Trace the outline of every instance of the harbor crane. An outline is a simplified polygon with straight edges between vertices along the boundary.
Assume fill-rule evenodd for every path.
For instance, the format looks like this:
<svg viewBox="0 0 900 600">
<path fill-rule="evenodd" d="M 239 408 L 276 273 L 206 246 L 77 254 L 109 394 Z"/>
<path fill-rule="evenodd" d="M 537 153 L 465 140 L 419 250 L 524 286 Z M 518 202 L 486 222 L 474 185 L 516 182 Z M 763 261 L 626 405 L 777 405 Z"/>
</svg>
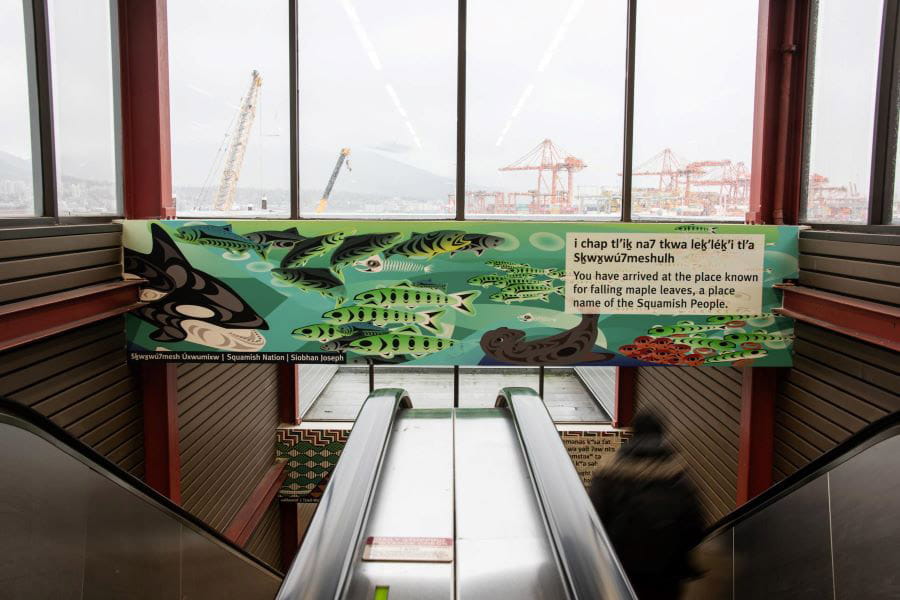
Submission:
<svg viewBox="0 0 900 600">
<path fill-rule="evenodd" d="M 327 207 L 327 202 L 341 168 L 346 161 L 348 171 L 352 171 L 348 157 L 350 154 L 350 148 L 342 148 L 338 157 L 336 164 L 320 200 L 316 208 L 316 213 L 321 213 L 325 211 Z"/>
<path fill-rule="evenodd" d="M 544 213 L 572 212 L 574 208 L 574 173 L 588 167 L 584 161 L 571 155 L 548 139 L 544 140 L 513 163 L 499 169 L 501 171 L 537 171 L 536 189 L 531 192 L 533 208 L 531 212 Z M 563 185 L 560 173 L 567 172 L 567 184 Z"/>
<path fill-rule="evenodd" d="M 222 172 L 219 187 L 214 202 L 214 210 L 219 211 L 232 211 L 237 185 L 243 164 L 250 133 L 256 113 L 262 79 L 258 71 L 253 70 L 251 74 L 251 81 L 250 86 L 241 103 L 237 121 L 231 133 L 231 139 L 227 156 Z"/>
</svg>

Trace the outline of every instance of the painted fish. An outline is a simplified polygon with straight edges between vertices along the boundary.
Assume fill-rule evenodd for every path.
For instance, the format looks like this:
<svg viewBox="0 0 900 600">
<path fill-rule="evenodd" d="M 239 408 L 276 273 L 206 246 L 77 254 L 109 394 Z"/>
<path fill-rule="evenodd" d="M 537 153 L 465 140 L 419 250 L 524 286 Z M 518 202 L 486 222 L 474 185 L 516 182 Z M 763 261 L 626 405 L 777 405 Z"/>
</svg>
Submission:
<svg viewBox="0 0 900 600">
<path fill-rule="evenodd" d="M 658 325 L 653 327 L 648 330 L 648 335 L 655 337 L 684 336 L 705 332 L 726 329 L 725 325 L 697 325 L 690 321 L 679 321 L 677 325 L 671 326 L 662 326 Z"/>
<path fill-rule="evenodd" d="M 539 300 L 545 302 L 549 302 L 549 294 L 556 293 L 563 296 L 564 292 L 562 287 L 552 288 L 544 288 L 538 287 L 538 288 L 516 291 L 512 291 L 507 288 L 502 291 L 490 296 L 491 301 L 492 300 L 509 304 L 513 302 L 522 302 L 534 300 Z"/>
<path fill-rule="evenodd" d="M 424 233 L 413 233 L 409 240 L 395 245 L 384 252 L 385 258 L 395 255 L 402 255 L 412 258 L 421 258 L 430 259 L 437 255 L 462 249 L 468 246 L 469 242 L 464 239 L 466 234 L 462 231 L 446 230 L 438 230 Z"/>
<path fill-rule="evenodd" d="M 418 358 L 452 347 L 455 343 L 453 339 L 421 335 L 412 327 L 398 329 L 386 334 L 365 337 L 349 343 L 349 350 L 363 355 L 375 355 L 390 359 L 396 355 L 409 355 Z"/>
<path fill-rule="evenodd" d="M 794 339 L 794 335 L 790 335 L 770 334 L 762 330 L 751 333 L 734 333 L 723 336 L 723 339 L 727 340 L 736 344 L 748 343 L 783 342 L 790 342 Z"/>
<path fill-rule="evenodd" d="M 475 255 L 480 256 L 487 250 L 498 247 L 505 241 L 502 237 L 486 234 L 465 234 L 462 239 L 470 244 L 461 250 L 455 250 L 450 252 L 451 257 L 458 252 L 465 252 L 472 251 Z"/>
<path fill-rule="evenodd" d="M 499 274 L 486 274 L 472 277 L 467 280 L 468 284 L 484 287 L 497 286 L 498 283 L 507 278 L 503 275 Z"/>
<path fill-rule="evenodd" d="M 720 354 L 708 357 L 704 362 L 708 364 L 739 361 L 742 360 L 751 360 L 765 357 L 769 353 L 763 349 L 755 349 L 753 350 L 744 350 Z"/>
<path fill-rule="evenodd" d="M 295 244 L 308 238 L 304 236 L 300 235 L 296 226 L 282 231 L 269 230 L 249 233 L 243 236 L 258 244 L 270 243 L 273 248 L 290 248 Z"/>
<path fill-rule="evenodd" d="M 337 298 L 339 303 L 343 301 L 342 297 L 333 295 L 332 289 L 342 286 L 343 282 L 339 279 L 328 269 L 316 268 L 296 267 L 298 268 L 275 268 L 270 272 L 279 280 L 287 282 L 300 289 L 307 291 L 316 291 L 327 297 Z"/>
<path fill-rule="evenodd" d="M 408 282 L 402 282 L 392 287 L 378 288 L 357 294 L 354 299 L 362 305 L 389 307 L 402 306 L 410 309 L 422 306 L 449 306 L 466 315 L 474 315 L 473 301 L 480 295 L 480 291 L 473 290 L 448 294 L 442 291 L 433 289 L 416 287 Z"/>
<path fill-rule="evenodd" d="M 220 248 L 236 254 L 248 250 L 254 250 L 265 259 L 271 246 L 267 243 L 257 243 L 243 236 L 233 233 L 231 225 L 220 226 L 206 225 L 191 225 L 178 228 L 175 235 L 179 239 L 189 243 Z"/>
<path fill-rule="evenodd" d="M 345 238 L 343 242 L 331 255 L 331 269 L 338 273 L 347 266 L 353 264 L 359 260 L 378 254 L 395 243 L 403 235 L 397 231 L 387 233 L 375 233 L 349 236 Z"/>
<path fill-rule="evenodd" d="M 546 288 L 553 287 L 553 281 L 549 279 L 541 280 L 534 279 L 532 276 L 519 276 L 511 275 L 504 278 L 498 283 L 498 287 L 505 288 L 522 285 L 532 285 Z"/>
<path fill-rule="evenodd" d="M 718 315 L 707 317 L 707 323 L 714 324 L 723 324 L 738 321 L 746 321 L 758 319 L 767 319 L 775 316 L 774 313 L 760 313 L 762 314 L 750 315 Z"/>
<path fill-rule="evenodd" d="M 380 326 L 385 326 L 392 323 L 415 324 L 435 333 L 439 333 L 441 329 L 439 320 L 445 313 L 444 309 L 437 310 L 414 312 L 397 309 L 368 306 L 349 306 L 327 311 L 321 316 L 331 323 L 339 324 L 362 323 L 370 323 Z"/>
<path fill-rule="evenodd" d="M 687 337 L 683 338 L 676 338 L 678 344 L 684 344 L 689 346 L 692 348 L 706 348 L 718 351 L 731 351 L 736 349 L 736 346 L 733 342 L 717 338 L 695 337 Z"/>
<path fill-rule="evenodd" d="M 551 282 L 547 281 L 548 285 L 544 285 L 544 282 L 532 282 L 521 284 L 511 285 L 504 287 L 502 293 L 507 294 L 517 294 L 535 292 L 545 292 L 549 290 L 551 293 L 555 293 L 559 295 L 564 295 L 564 286 L 553 286 Z"/>
<path fill-rule="evenodd" d="M 328 323 L 321 323 L 319 324 L 313 324 L 294 329 L 291 334 L 294 337 L 301 340 L 311 341 L 328 342 L 339 338 L 348 336 L 353 334 L 353 328 L 345 326 L 336 325 Z"/>
<path fill-rule="evenodd" d="M 542 275 L 557 279 L 562 279 L 566 276 L 564 271 L 556 268 L 537 268 L 528 266 L 512 267 L 508 270 L 509 276 L 527 276 Z"/>
<path fill-rule="evenodd" d="M 432 265 L 426 265 L 399 257 L 392 257 L 385 261 L 380 255 L 374 255 L 365 259 L 357 261 L 354 265 L 355 269 L 361 272 L 423 272 L 430 273 L 432 270 Z"/>
<path fill-rule="evenodd" d="M 335 232 L 319 236 L 312 237 L 296 243 L 281 261 L 281 268 L 303 267 L 311 258 L 323 255 L 343 241 L 347 234 L 344 232 Z"/>
<path fill-rule="evenodd" d="M 684 225 L 675 226 L 674 230 L 681 232 L 704 233 L 716 233 L 717 227 L 713 226 L 709 226 L 693 224 L 684 224 Z"/>
<path fill-rule="evenodd" d="M 320 346 L 320 350 L 328 352 L 346 352 L 349 348 L 350 342 L 366 337 L 374 335 L 379 335 L 389 333 L 389 330 L 382 328 L 362 328 L 349 326 L 352 331 L 350 335 L 326 342 Z"/>
<path fill-rule="evenodd" d="M 527 264 L 501 260 L 490 260 L 484 263 L 499 270 L 507 271 L 515 268 L 525 268 L 530 266 Z"/>
</svg>

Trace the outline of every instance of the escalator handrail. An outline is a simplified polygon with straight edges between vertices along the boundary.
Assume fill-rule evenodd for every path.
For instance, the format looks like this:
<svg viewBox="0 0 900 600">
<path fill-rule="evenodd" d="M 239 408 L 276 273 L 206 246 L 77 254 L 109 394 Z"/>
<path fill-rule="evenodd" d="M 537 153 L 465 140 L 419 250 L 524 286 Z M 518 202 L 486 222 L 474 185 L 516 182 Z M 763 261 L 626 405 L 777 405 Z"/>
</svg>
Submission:
<svg viewBox="0 0 900 600">
<path fill-rule="evenodd" d="M 831 470 L 872 446 L 900 432 L 900 410 L 889 414 L 869 424 L 833 448 L 723 517 L 711 525 L 707 530 L 705 537 L 710 537 L 719 532 L 733 527 L 750 516 L 795 491 L 814 479 Z"/>
<path fill-rule="evenodd" d="M 510 387 L 501 389 L 495 406 L 510 409 L 537 494 L 572 597 L 577 599 L 632 600 L 636 598 L 609 540 L 547 410 L 539 395 L 531 388 Z"/>
<path fill-rule="evenodd" d="M 229 539 L 216 529 L 148 485 L 144 481 L 125 471 L 113 462 L 73 436 L 46 417 L 29 407 L 0 396 L 0 422 L 24 430 L 43 439 L 60 450 L 121 487 L 144 497 L 174 518 L 197 532 L 210 538 L 255 566 L 280 579 L 283 574 Z"/>
<path fill-rule="evenodd" d="M 339 598 L 347 581 L 359 546 L 371 499 L 381 468 L 398 409 L 412 407 L 408 394 L 404 389 L 385 388 L 372 391 L 365 401 L 353 426 L 352 432 L 331 475 L 300 549 L 286 575 L 276 600 L 322 600 Z"/>
</svg>

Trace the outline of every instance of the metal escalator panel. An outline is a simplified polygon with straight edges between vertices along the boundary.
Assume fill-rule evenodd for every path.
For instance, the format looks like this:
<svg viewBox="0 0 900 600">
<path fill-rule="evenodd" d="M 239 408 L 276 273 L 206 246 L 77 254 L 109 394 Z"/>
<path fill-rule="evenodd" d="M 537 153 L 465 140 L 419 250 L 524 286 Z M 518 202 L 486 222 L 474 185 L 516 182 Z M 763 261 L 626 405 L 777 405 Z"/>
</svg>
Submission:
<svg viewBox="0 0 900 600">
<path fill-rule="evenodd" d="M 33 411 L 0 398 L 0 542 L 0 598 L 130 598 L 137 599 L 216 598 L 271 599 L 281 583 L 281 575 L 249 555 L 185 511 L 126 474 Z"/>
<path fill-rule="evenodd" d="M 389 441 L 398 409 L 412 407 L 407 393 L 400 389 L 378 389 L 369 394 L 354 424 L 352 433 L 332 474 L 299 552 L 293 562 L 277 595 L 277 600 L 323 600 L 339 598 L 347 583 L 373 492 Z"/>
<path fill-rule="evenodd" d="M 541 510 L 517 436 L 516 429 L 509 412 L 495 409 L 457 409 L 455 422 L 457 573 L 457 599 L 468 600 L 550 598 L 559 599 L 568 598 L 561 571 L 545 525 Z"/>
<path fill-rule="evenodd" d="M 401 413 L 394 422 L 390 444 L 386 453 L 344 598 L 373 599 L 378 586 L 387 586 L 390 600 L 451 600 L 453 596 L 453 418 L 451 409 L 413 409 Z"/>
<path fill-rule="evenodd" d="M 529 473 L 547 525 L 552 543 L 557 553 L 570 598 L 582 600 L 633 600 L 635 596 L 581 481 L 541 398 L 531 388 L 503 388 L 497 400 L 497 406 L 509 408 Z"/>
</svg>

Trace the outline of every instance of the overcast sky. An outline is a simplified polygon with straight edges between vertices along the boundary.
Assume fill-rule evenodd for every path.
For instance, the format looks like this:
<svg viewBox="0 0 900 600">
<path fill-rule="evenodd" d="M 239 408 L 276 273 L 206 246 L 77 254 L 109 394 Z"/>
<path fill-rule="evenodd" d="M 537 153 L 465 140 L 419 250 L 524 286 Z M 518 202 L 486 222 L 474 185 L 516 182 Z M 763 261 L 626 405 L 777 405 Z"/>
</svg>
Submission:
<svg viewBox="0 0 900 600">
<path fill-rule="evenodd" d="M 621 167 L 625 44 L 625 0 L 483 0 L 468 3 L 467 171 L 470 188 L 524 190 L 533 188 L 533 175 L 497 172 L 547 137 L 589 165 L 576 176 L 576 185 L 618 186 Z M 356 161 L 373 152 L 452 180 L 456 167 L 456 2 L 432 0 L 301 0 L 300 61 L 301 83 L 301 182 L 314 189 L 323 187 L 341 147 L 351 147 Z M 241 177 L 242 187 L 288 188 L 289 146 L 287 3 L 282 0 L 169 0 L 173 167 L 176 185 L 201 185 L 209 176 L 214 188 L 219 175 L 212 167 L 255 68 L 263 75 L 262 95 Z M 667 146 L 687 160 L 734 160 L 749 164 L 755 68 L 757 2 L 750 0 L 642 0 L 638 1 L 634 160 L 636 166 Z M 820 12 L 813 169 L 839 183 L 854 181 L 862 190 L 866 187 L 881 1 L 861 0 L 852 2 L 827 2 Z M 53 1 L 54 11 L 71 26 L 61 27 L 57 18 L 54 66 L 59 75 L 57 99 L 72 98 L 57 114 L 61 152 L 83 155 L 68 161 L 88 176 L 109 176 L 110 68 L 97 58 L 109 45 L 105 0 Z M 0 74 L 10 87 L 0 98 L 0 150 L 19 156 L 28 156 L 27 102 L 20 0 L 0 0 Z"/>
</svg>

